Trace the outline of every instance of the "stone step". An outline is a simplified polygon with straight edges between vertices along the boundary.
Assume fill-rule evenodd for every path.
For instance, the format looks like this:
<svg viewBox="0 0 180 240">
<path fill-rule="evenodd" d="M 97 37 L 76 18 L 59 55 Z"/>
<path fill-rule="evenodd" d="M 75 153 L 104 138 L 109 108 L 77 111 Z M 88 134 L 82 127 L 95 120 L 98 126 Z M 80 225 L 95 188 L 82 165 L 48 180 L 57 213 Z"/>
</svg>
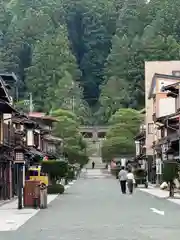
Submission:
<svg viewBox="0 0 180 240">
<path fill-rule="evenodd" d="M 108 171 L 103 169 L 104 170 L 100 169 L 83 169 L 81 176 L 82 178 L 91 179 L 99 179 L 108 178 L 112 178 L 112 176 Z"/>
</svg>

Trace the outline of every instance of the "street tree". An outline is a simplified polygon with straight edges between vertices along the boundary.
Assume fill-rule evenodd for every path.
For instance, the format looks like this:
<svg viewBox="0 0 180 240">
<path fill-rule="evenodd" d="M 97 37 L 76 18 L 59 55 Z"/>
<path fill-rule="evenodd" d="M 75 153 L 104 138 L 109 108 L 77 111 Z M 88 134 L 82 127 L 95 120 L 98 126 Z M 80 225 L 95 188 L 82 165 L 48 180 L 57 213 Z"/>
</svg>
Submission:
<svg viewBox="0 0 180 240">
<path fill-rule="evenodd" d="M 123 109 L 120 109 L 110 118 L 109 123 L 110 126 L 108 131 L 106 135 L 106 139 L 103 143 L 102 148 L 102 156 L 104 161 L 109 161 L 116 157 L 132 156 L 135 154 L 135 150 L 134 137 L 138 130 L 141 122 L 142 120 L 142 116 L 139 111 L 137 111 L 133 109 L 127 108 L 128 109 L 121 108 Z"/>
<path fill-rule="evenodd" d="M 86 152 L 86 143 L 84 140 L 79 128 L 80 124 L 76 115 L 73 113 L 69 111 L 65 110 L 60 110 L 60 109 L 55 112 L 53 116 L 57 117 L 58 121 L 55 125 L 53 131 L 55 135 L 63 139 L 64 145 L 64 152 L 68 159 L 70 163 L 78 163 L 82 165 L 86 164 L 88 160 L 88 158 Z"/>
</svg>

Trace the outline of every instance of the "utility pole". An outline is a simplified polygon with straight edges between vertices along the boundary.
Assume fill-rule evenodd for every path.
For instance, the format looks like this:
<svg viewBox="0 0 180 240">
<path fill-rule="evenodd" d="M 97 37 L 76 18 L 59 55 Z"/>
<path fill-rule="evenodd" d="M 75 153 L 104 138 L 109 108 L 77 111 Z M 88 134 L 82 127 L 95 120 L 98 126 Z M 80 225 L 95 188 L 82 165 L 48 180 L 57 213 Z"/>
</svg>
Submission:
<svg viewBox="0 0 180 240">
<path fill-rule="evenodd" d="M 179 128 L 178 130 L 179 144 L 179 163 L 180 161 L 180 114 L 178 114 L 179 125 L 178 123 L 179 127 L 178 125 Z M 179 107 L 178 105 L 178 111 L 179 113 L 180 105 L 180 84 L 177 85 L 179 85 L 178 88 L 178 99 L 179 97 L 178 102 Z"/>
<path fill-rule="evenodd" d="M 30 93 L 29 96 L 29 111 L 30 113 L 33 112 L 33 106 L 32 93 Z"/>
<path fill-rule="evenodd" d="M 73 114 L 75 109 L 73 108 L 75 108 L 75 104 L 74 91 L 75 84 L 73 80 L 72 82 L 72 89 L 71 87 L 72 95 L 73 95 L 72 98 L 72 110 Z"/>
<path fill-rule="evenodd" d="M 72 100 L 72 111 L 74 114 L 75 103 L 75 99 L 73 95 Z"/>
</svg>

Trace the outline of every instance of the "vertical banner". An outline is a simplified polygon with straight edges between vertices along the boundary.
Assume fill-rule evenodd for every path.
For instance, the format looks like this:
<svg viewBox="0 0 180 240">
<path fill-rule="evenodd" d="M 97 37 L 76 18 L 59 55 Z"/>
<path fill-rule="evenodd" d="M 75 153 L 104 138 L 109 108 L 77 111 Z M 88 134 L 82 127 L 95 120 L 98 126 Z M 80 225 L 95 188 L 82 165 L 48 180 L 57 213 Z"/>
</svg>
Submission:
<svg viewBox="0 0 180 240">
<path fill-rule="evenodd" d="M 156 158 L 156 173 L 157 175 L 161 175 L 162 173 L 162 162 L 160 158 Z"/>
</svg>

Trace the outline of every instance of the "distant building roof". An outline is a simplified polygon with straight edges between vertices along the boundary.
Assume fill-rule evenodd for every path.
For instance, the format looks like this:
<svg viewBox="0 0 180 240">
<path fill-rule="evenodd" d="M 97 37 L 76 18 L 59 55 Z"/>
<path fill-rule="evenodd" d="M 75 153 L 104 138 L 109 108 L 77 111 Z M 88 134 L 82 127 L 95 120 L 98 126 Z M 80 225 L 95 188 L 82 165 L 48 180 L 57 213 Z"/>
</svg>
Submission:
<svg viewBox="0 0 180 240">
<path fill-rule="evenodd" d="M 31 112 L 27 115 L 30 117 L 41 118 L 45 116 L 45 113 L 39 112 Z"/>
<path fill-rule="evenodd" d="M 50 116 L 44 114 L 46 113 L 40 112 L 32 112 L 28 114 L 28 117 L 33 118 L 45 120 L 55 122 L 59 121 L 57 119 L 57 118 Z"/>
</svg>

